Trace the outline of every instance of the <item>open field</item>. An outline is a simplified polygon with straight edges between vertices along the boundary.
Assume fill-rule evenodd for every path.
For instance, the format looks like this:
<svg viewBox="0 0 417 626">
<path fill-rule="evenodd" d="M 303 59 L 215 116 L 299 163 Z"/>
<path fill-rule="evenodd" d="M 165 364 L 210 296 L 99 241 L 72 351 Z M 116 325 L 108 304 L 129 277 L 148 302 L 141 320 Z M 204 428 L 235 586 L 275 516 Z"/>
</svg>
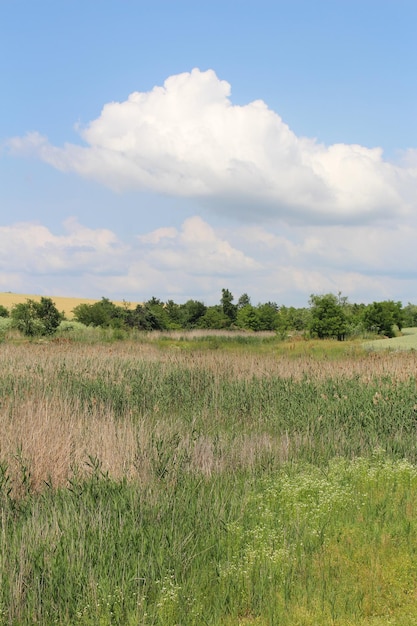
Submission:
<svg viewBox="0 0 417 626">
<path fill-rule="evenodd" d="M 401 336 L 388 339 L 378 339 L 364 343 L 365 349 L 378 350 L 384 349 L 395 350 L 417 350 L 417 328 L 403 328 Z"/>
<path fill-rule="evenodd" d="M 80 304 L 93 304 L 99 300 L 71 297 L 51 296 L 51 298 L 60 312 L 64 312 L 66 319 L 72 319 L 72 312 L 75 307 Z M 0 292 L 0 305 L 4 306 L 10 311 L 13 306 L 20 303 L 25 303 L 27 299 L 31 299 L 35 301 L 39 301 L 41 297 L 40 295 L 17 294 L 10 292 Z M 114 304 L 122 306 L 123 302 L 114 301 Z M 134 308 L 138 303 L 129 303 L 130 306 Z"/>
<path fill-rule="evenodd" d="M 0 520 L 0 625 L 59 624 L 65 625 L 222 626 L 371 626 L 417 624 L 417 496 L 417 352 L 365 352 L 354 346 L 327 343 L 289 342 L 284 349 L 270 338 L 181 338 L 145 335 L 138 341 L 79 343 L 64 338 L 42 343 L 2 343 L 0 354 Z"/>
</svg>

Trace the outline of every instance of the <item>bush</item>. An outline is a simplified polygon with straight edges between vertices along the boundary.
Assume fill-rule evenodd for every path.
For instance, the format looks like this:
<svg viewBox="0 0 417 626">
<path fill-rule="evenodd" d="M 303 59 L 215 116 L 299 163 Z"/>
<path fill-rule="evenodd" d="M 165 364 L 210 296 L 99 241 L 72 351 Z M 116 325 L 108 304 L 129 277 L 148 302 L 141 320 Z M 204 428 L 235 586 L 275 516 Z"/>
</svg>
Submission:
<svg viewBox="0 0 417 626">
<path fill-rule="evenodd" d="M 58 327 L 62 319 L 62 314 L 59 312 L 51 298 L 42 297 L 39 302 L 29 299 L 24 303 L 17 304 L 13 307 L 11 315 L 12 321 L 12 325 L 19 330 L 25 335 L 29 337 L 50 335 L 54 333 Z"/>
<path fill-rule="evenodd" d="M 125 308 L 116 305 L 107 298 L 103 297 L 101 300 L 92 304 L 83 303 L 75 307 L 73 311 L 75 320 L 87 326 L 95 326 L 121 328 L 125 323 L 127 312 Z"/>
</svg>

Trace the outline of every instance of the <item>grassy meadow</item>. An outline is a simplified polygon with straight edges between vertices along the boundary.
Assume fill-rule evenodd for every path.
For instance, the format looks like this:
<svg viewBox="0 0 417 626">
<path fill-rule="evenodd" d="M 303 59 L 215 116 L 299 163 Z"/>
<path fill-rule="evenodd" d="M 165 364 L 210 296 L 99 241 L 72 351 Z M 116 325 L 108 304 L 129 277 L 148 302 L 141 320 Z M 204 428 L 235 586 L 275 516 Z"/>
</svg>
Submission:
<svg viewBox="0 0 417 626">
<path fill-rule="evenodd" d="M 86 340 L 76 328 L 50 341 L 19 342 L 9 338 L 0 345 L 0 625 L 14 625 L 273 626 L 371 626 L 417 624 L 417 351 L 369 351 L 354 342 L 281 341 L 271 336 L 138 335 L 134 340 L 116 340 L 112 331 L 90 333 Z"/>
<path fill-rule="evenodd" d="M 366 349 L 375 350 L 387 349 L 392 350 L 417 350 L 417 328 L 404 328 L 400 335 L 392 338 L 376 339 L 365 342 L 364 346 Z"/>
</svg>

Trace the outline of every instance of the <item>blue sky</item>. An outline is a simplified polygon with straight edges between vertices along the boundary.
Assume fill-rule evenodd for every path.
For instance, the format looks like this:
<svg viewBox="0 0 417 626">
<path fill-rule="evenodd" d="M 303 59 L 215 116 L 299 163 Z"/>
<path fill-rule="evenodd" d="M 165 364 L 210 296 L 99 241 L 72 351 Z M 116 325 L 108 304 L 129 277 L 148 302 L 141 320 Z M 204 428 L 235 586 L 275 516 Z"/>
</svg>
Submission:
<svg viewBox="0 0 417 626">
<path fill-rule="evenodd" d="M 220 1 L 60 0 L 0 0 L 0 72 L 3 84 L 0 121 L 0 291 L 79 296 L 140 301 L 155 296 L 182 302 L 194 297 L 212 305 L 219 301 L 222 287 L 228 287 L 237 298 L 246 291 L 254 303 L 272 300 L 279 304 L 306 306 L 311 293 L 341 292 L 355 302 L 391 299 L 417 303 L 417 268 L 413 257 L 417 235 L 417 65 L 417 3 L 413 0 Z"/>
</svg>

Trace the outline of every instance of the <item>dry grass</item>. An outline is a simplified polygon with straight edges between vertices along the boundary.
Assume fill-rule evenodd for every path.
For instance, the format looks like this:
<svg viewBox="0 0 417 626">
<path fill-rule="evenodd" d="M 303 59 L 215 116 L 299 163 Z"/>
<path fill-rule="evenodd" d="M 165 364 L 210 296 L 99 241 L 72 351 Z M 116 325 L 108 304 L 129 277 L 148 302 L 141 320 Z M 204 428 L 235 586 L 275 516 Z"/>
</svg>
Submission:
<svg viewBox="0 0 417 626">
<path fill-rule="evenodd" d="M 155 442 L 170 442 L 181 433 L 174 457 L 168 460 L 173 467 L 186 457 L 189 470 L 207 477 L 219 472 L 251 469 L 262 454 L 272 454 L 283 463 L 288 459 L 289 437 L 272 437 L 266 434 L 242 435 L 232 441 L 225 435 L 217 438 L 214 445 L 213 437 L 203 434 L 197 437 L 187 432 L 180 421 L 161 420 L 155 424 L 155 420 L 150 417 L 134 422 L 128 419 L 116 420 L 108 407 L 99 404 L 91 411 L 55 396 L 47 401 L 35 395 L 17 406 L 4 404 L 0 416 L 0 426 L 2 433 L 0 444 L 0 460 L 6 464 L 12 481 L 13 496 L 22 496 L 27 491 L 41 491 L 48 485 L 56 487 L 66 485 L 76 476 L 79 480 L 95 470 L 95 460 L 99 461 L 100 472 L 115 479 L 134 479 L 146 485 L 154 478 L 156 468 L 163 468 L 163 452 L 155 447 Z"/>
<path fill-rule="evenodd" d="M 123 624 L 265 626 L 269 624 L 362 624 L 415 623 L 416 484 L 415 453 L 417 355 L 413 353 L 380 353 L 328 358 L 283 354 L 273 345 L 268 353 L 256 353 L 252 344 L 224 349 L 191 349 L 144 339 L 132 342 L 86 344 L 69 341 L 18 344 L 5 342 L 0 345 L 0 561 L 0 625 L 60 624 L 64 625 Z"/>
<path fill-rule="evenodd" d="M 101 299 L 91 299 L 71 297 L 55 296 L 47 296 L 51 298 L 60 312 L 64 312 L 66 318 L 71 319 L 73 316 L 72 312 L 74 308 L 80 304 L 93 304 Z M 10 292 L 0 292 L 0 304 L 10 310 L 15 304 L 25 303 L 29 299 L 39 301 L 42 296 L 40 295 L 18 294 Z M 114 304 L 122 306 L 124 302 L 115 301 Z M 133 308 L 139 303 L 128 303 Z"/>
<path fill-rule="evenodd" d="M 150 366 L 155 364 L 163 371 L 193 371 L 197 380 L 201 370 L 213 373 L 213 390 L 220 389 L 224 380 L 248 380 L 274 377 L 298 380 L 308 378 L 315 381 L 333 378 L 357 378 L 361 383 L 387 377 L 397 381 L 406 381 L 417 376 L 417 353 L 377 353 L 335 361 L 321 361 L 306 358 L 296 359 L 240 352 L 162 350 L 152 343 L 123 343 L 92 345 L 50 342 L 45 344 L 3 345 L 0 356 L 1 379 L 10 381 L 10 392 L 5 391 L 0 403 L 0 462 L 7 464 L 16 491 L 26 487 L 22 478 L 25 474 L 31 489 L 40 490 L 46 484 L 63 485 L 77 473 L 86 474 L 92 470 L 90 459 L 99 459 L 101 470 L 116 478 L 125 477 L 148 481 L 163 462 L 157 442 L 171 442 L 176 437 L 175 456 L 169 463 L 180 463 L 185 457 L 189 468 L 207 476 L 214 472 L 244 468 L 251 469 L 262 456 L 287 461 L 289 446 L 302 445 L 295 434 L 257 432 L 210 432 L 211 419 L 223 420 L 215 412 L 215 406 L 207 408 L 207 414 L 199 417 L 207 426 L 204 432 L 194 432 L 194 424 L 183 420 L 178 414 L 179 406 L 173 406 L 173 415 L 161 414 L 158 404 L 132 416 L 132 406 L 128 404 L 125 412 L 116 414 L 110 403 L 97 396 L 88 405 L 67 389 L 56 373 L 63 369 L 87 384 L 99 375 L 103 379 L 128 385 L 123 376 L 122 367 L 139 362 Z"/>
</svg>

